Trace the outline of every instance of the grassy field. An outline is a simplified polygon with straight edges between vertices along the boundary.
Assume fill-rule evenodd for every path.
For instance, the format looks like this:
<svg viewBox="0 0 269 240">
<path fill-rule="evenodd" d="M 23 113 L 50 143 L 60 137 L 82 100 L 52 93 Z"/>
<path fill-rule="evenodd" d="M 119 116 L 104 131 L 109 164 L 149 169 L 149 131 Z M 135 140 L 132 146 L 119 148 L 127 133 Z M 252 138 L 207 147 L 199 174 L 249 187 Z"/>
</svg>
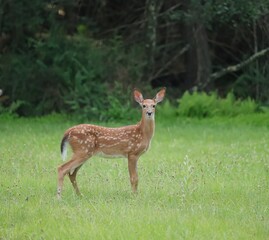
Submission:
<svg viewBox="0 0 269 240">
<path fill-rule="evenodd" d="M 233 121 L 193 120 L 182 120 L 175 123 L 157 122 L 156 131 L 150 151 L 141 157 L 139 163 L 139 194 L 135 197 L 131 192 L 126 159 L 111 159 L 93 158 L 84 165 L 78 176 L 78 182 L 84 197 L 79 199 L 74 193 L 69 179 L 65 178 L 62 202 L 56 199 L 57 178 L 56 171 L 58 165 L 62 163 L 59 146 L 64 130 L 73 124 L 60 117 L 38 119 L 12 119 L 0 118 L 0 239 L 199 239 L 269 239 L 269 130 L 268 126 L 233 123 Z"/>
</svg>

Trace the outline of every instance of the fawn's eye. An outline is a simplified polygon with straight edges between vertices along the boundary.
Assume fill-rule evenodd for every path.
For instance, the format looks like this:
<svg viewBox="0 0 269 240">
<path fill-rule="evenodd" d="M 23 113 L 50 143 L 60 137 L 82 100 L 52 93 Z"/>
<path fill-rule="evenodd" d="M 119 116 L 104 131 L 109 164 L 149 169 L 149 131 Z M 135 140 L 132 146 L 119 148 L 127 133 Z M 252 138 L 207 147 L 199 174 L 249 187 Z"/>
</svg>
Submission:
<svg viewBox="0 0 269 240">
<path fill-rule="evenodd" d="M 146 108 L 146 105 L 143 105 L 143 108 Z"/>
<path fill-rule="evenodd" d="M 152 105 L 152 106 L 154 109 L 156 105 Z"/>
</svg>

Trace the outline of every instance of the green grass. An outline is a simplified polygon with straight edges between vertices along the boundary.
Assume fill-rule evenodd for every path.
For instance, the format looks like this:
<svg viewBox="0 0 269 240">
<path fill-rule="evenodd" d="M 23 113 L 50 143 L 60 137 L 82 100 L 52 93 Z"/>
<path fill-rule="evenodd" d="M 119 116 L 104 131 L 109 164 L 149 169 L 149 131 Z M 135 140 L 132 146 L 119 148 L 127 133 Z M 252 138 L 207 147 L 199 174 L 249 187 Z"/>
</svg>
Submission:
<svg viewBox="0 0 269 240">
<path fill-rule="evenodd" d="M 222 120 L 183 120 L 172 123 L 157 121 L 156 131 L 150 150 L 139 159 L 139 194 L 135 197 L 131 192 L 126 159 L 111 159 L 93 158 L 85 164 L 78 174 L 78 182 L 84 197 L 79 199 L 74 193 L 69 179 L 65 178 L 62 202 L 56 199 L 57 178 L 56 169 L 62 163 L 59 146 L 64 130 L 73 124 L 60 117 L 36 119 L 22 119 L 0 118 L 0 239 L 268 239 L 269 231 L 269 126 L 234 123 Z"/>
</svg>

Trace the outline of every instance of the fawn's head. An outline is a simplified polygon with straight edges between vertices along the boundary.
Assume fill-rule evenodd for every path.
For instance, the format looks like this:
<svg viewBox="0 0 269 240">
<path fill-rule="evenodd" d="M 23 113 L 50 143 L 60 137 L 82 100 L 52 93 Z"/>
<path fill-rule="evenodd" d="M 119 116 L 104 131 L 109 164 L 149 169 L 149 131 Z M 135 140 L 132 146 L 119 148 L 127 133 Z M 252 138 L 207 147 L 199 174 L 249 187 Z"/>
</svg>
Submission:
<svg viewBox="0 0 269 240">
<path fill-rule="evenodd" d="M 156 104 L 162 101 L 165 95 L 166 89 L 167 88 L 162 88 L 156 95 L 153 99 L 144 99 L 143 96 L 139 90 L 135 89 L 134 92 L 134 98 L 140 105 L 142 107 L 143 115 L 145 115 L 147 119 L 154 119 L 155 111 Z"/>
</svg>

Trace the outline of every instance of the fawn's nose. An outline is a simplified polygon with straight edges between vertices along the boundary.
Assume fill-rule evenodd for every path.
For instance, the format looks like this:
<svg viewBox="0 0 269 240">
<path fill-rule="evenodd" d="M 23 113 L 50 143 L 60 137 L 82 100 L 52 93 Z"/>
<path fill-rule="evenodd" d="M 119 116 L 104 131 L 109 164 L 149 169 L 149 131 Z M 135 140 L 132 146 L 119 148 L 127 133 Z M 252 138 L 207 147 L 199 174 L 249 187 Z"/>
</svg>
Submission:
<svg viewBox="0 0 269 240">
<path fill-rule="evenodd" d="M 147 112 L 147 115 L 150 116 L 152 115 L 152 112 Z"/>
</svg>

